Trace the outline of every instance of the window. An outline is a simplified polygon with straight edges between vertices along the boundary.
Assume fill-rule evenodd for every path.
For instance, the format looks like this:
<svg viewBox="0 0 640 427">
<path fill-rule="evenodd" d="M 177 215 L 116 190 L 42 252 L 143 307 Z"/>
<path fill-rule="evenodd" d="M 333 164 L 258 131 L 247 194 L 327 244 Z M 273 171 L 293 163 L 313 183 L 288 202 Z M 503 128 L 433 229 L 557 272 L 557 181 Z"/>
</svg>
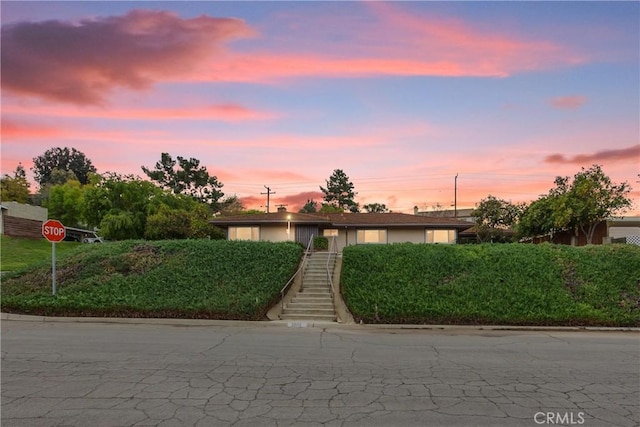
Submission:
<svg viewBox="0 0 640 427">
<path fill-rule="evenodd" d="M 323 236 L 328 237 L 334 236 L 338 236 L 338 229 L 324 229 L 323 232 Z"/>
<path fill-rule="evenodd" d="M 456 230 L 427 230 L 427 240 L 426 238 L 427 243 L 455 243 L 456 239 Z"/>
<path fill-rule="evenodd" d="M 229 240 L 240 240 L 259 241 L 259 226 L 245 226 L 243 227 L 229 227 L 228 234 Z"/>
<path fill-rule="evenodd" d="M 361 229 L 357 231 L 357 244 L 387 244 L 387 229 Z"/>
</svg>

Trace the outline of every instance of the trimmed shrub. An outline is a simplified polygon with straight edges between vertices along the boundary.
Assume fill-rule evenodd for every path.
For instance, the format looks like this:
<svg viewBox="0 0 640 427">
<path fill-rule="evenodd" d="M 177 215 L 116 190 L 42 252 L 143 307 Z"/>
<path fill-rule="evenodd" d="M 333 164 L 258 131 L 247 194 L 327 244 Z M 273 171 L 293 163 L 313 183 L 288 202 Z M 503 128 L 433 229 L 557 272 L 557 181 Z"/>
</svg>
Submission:
<svg viewBox="0 0 640 427">
<path fill-rule="evenodd" d="M 73 316 L 159 317 L 262 320 L 270 306 L 278 299 L 280 290 L 296 270 L 302 255 L 302 248 L 296 243 L 246 242 L 210 240 L 128 241 L 95 245 L 85 245 L 71 253 L 58 264 L 58 291 L 56 296 L 51 296 L 51 282 L 50 265 L 41 265 L 3 277 L 1 311 L 27 314 Z"/>
<path fill-rule="evenodd" d="M 473 245 L 367 245 L 346 247 L 343 253 L 342 289 L 345 300 L 357 321 L 372 323 L 564 325 L 640 326 L 640 248 L 629 245 L 590 246 L 581 248 L 549 245 L 493 244 Z"/>
<path fill-rule="evenodd" d="M 317 236 L 313 238 L 313 245 L 315 250 L 328 250 L 329 245 L 328 240 L 328 238 L 323 236 Z"/>
</svg>

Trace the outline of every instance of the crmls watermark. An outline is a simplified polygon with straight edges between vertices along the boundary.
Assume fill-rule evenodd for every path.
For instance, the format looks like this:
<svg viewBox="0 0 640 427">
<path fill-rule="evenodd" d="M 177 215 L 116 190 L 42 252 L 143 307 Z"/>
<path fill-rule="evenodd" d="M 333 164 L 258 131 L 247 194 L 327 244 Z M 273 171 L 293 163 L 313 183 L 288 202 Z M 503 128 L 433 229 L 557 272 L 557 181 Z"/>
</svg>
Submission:
<svg viewBox="0 0 640 427">
<path fill-rule="evenodd" d="M 536 412 L 534 416 L 534 422 L 539 425 L 581 425 L 585 423 L 585 412 Z"/>
</svg>

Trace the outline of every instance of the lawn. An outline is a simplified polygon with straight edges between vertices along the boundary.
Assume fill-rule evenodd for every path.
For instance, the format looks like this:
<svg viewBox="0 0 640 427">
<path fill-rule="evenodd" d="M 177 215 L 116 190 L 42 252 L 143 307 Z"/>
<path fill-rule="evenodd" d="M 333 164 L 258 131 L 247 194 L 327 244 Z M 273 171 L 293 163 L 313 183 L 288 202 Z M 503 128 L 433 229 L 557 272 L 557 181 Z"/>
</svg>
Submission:
<svg viewBox="0 0 640 427">
<path fill-rule="evenodd" d="M 301 246 L 293 243 L 235 242 L 208 240 L 176 240 L 150 242 L 138 241 L 85 245 L 81 249 L 69 253 L 57 266 L 57 295 L 52 297 L 50 267 L 42 265 L 6 275 L 2 282 L 2 311 L 29 314 L 65 316 L 159 317 L 263 320 L 269 307 L 279 299 L 279 292 L 296 270 L 303 251 Z"/>
<path fill-rule="evenodd" d="M 549 245 L 499 244 L 471 245 L 401 245 L 352 246 L 345 249 L 343 254 L 342 291 L 346 302 L 356 320 L 369 323 L 557 325 L 640 326 L 640 247 L 629 245 L 611 245 L 576 247 Z"/>
<path fill-rule="evenodd" d="M 41 239 L 28 239 L 11 237 L 3 235 L 0 238 L 0 271 L 15 271 L 36 263 L 51 262 L 52 248 L 52 244 L 43 238 Z M 57 258 L 65 257 L 63 256 L 82 244 L 74 242 L 61 242 L 56 244 L 56 254 Z"/>
</svg>

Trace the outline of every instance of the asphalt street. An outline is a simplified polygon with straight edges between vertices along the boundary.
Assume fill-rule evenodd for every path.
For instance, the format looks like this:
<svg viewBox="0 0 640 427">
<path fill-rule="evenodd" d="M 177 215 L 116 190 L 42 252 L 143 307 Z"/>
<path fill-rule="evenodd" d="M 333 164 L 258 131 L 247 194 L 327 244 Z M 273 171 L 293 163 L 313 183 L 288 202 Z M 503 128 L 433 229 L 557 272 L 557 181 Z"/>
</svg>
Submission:
<svg viewBox="0 0 640 427">
<path fill-rule="evenodd" d="M 636 332 L 491 331 L 470 329 L 416 330 L 385 329 L 363 326 L 318 325 L 253 323 L 137 324 L 42 322 L 2 320 L 2 327 L 1 426 L 321 426 L 537 426 L 541 425 L 640 426 L 640 334 Z"/>
</svg>

